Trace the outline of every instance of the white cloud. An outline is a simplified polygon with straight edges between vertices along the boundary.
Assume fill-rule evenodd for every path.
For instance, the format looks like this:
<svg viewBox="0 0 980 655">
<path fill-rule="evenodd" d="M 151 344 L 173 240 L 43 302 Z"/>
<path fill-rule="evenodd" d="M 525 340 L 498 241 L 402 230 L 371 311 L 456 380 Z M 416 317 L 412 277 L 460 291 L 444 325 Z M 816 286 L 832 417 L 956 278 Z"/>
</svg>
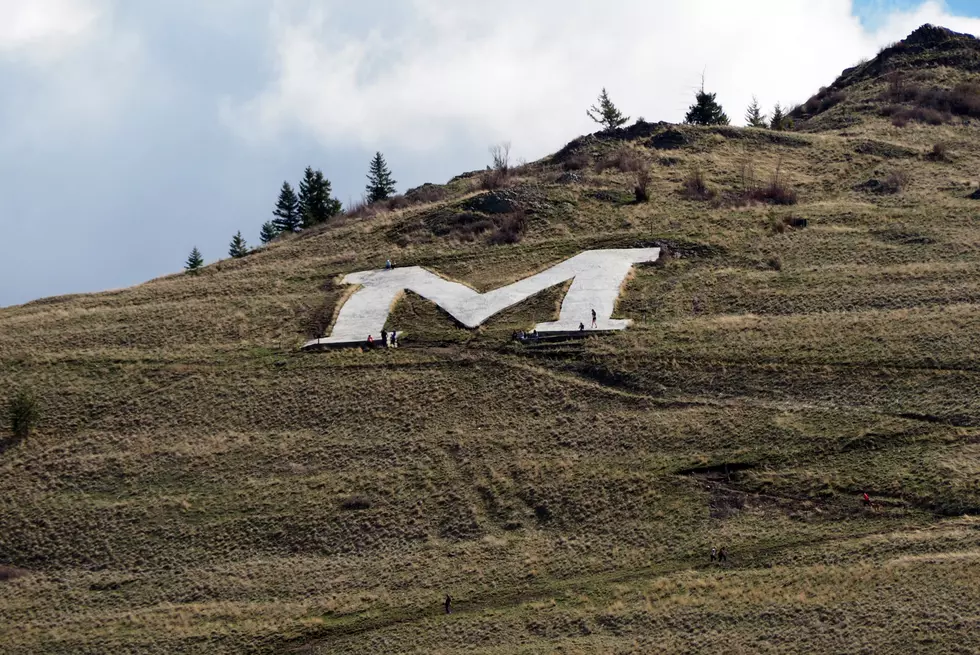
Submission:
<svg viewBox="0 0 980 655">
<path fill-rule="evenodd" d="M 243 134 L 259 140 L 289 129 L 311 134 L 325 145 L 354 145 L 368 148 L 407 147 L 422 151 L 441 148 L 454 139 L 511 140 L 522 155 L 541 156 L 575 135 L 594 129 L 584 112 L 604 85 L 624 112 L 651 120 L 679 121 L 705 69 L 708 90 L 714 91 L 737 123 L 753 93 L 765 104 L 801 102 L 848 67 L 927 21 L 974 33 L 980 32 L 980 21 L 951 17 L 938 2 L 928 2 L 913 11 L 891 15 L 874 34 L 866 31 L 854 15 L 851 0 L 667 0 L 658 3 L 647 0 L 496 0 L 492 4 L 437 0 L 414 0 L 410 18 L 395 26 L 358 35 L 336 30 L 328 3 L 315 2 L 306 16 L 274 11 L 270 21 L 277 75 L 267 88 L 246 103 L 225 106 L 225 119 Z"/>
<path fill-rule="evenodd" d="M 99 128 L 110 127 L 127 103 L 144 93 L 138 86 L 146 83 L 137 75 L 145 62 L 141 40 L 137 34 L 121 28 L 115 21 L 114 0 L 0 0 L 0 64 L 6 64 L 9 75 L 5 85 L 8 96 L 0 108 L 6 109 L 7 130 L 0 137 L 0 150 L 55 146 L 65 139 L 98 138 Z"/>
<path fill-rule="evenodd" d="M 886 44 L 899 40 L 918 27 L 926 23 L 943 26 L 956 31 L 980 36 L 980 18 L 974 18 L 950 15 L 945 3 L 936 0 L 930 0 L 909 11 L 893 12 L 882 17 L 882 27 L 875 32 L 875 42 L 881 44 Z"/>
<path fill-rule="evenodd" d="M 63 55 L 88 37 L 94 29 L 101 9 L 87 0 L 0 0 L 0 55 L 23 54 L 39 61 L 50 61 Z"/>
</svg>

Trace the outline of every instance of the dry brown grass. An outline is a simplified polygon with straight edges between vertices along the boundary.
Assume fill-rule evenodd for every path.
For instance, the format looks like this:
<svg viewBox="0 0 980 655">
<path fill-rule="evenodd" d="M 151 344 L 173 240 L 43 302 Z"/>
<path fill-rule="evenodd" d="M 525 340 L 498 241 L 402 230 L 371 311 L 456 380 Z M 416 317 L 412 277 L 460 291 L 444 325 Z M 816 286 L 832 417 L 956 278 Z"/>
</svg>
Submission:
<svg viewBox="0 0 980 655">
<path fill-rule="evenodd" d="M 479 173 L 439 187 L 428 200 L 271 245 L 251 257 L 207 266 L 198 277 L 168 276 L 130 289 L 52 299 L 0 311 L 0 396 L 25 385 L 35 389 L 46 412 L 33 438 L 0 454 L 0 564 L 29 573 L 0 581 L 3 652 L 279 652 L 305 644 L 314 652 L 551 652 L 555 650 L 699 652 L 960 652 L 978 650 L 976 520 L 980 499 L 976 465 L 980 418 L 977 335 L 980 330 L 980 234 L 972 192 L 980 162 L 976 125 L 912 125 L 901 131 L 872 111 L 859 124 L 803 137 L 754 130 L 682 128 L 687 142 L 670 153 L 679 166 L 649 168 L 648 192 L 657 202 L 629 202 L 636 180 L 617 163 L 586 183 L 558 184 L 545 163 L 524 167 L 519 187 L 526 203 L 518 244 L 487 247 L 504 213 L 471 240 L 431 226 L 462 214 Z M 403 332 L 401 349 L 300 354 L 296 348 L 312 330 L 324 330 L 345 293 L 340 276 L 385 264 L 424 266 L 487 292 L 587 249 L 655 243 L 669 253 L 659 265 L 635 269 L 615 313 L 636 323 L 623 334 L 539 349 L 510 342 L 511 333 L 557 316 L 561 292 L 546 291 L 473 331 L 462 329 L 431 304 L 409 293 L 396 304 L 388 325 Z M 799 194 L 795 207 L 689 202 L 675 191 L 697 161 L 703 188 L 744 189 L 746 149 L 757 162 L 779 162 L 780 177 Z M 903 170 L 912 181 L 900 195 L 857 193 L 855 184 Z M 645 136 L 627 144 L 597 144 L 597 153 L 628 147 L 643 162 L 661 155 Z M 855 146 L 870 140 L 914 152 L 899 163 Z M 942 166 L 919 155 L 941 141 L 957 154 Z M 724 543 L 732 555 L 728 568 L 711 567 L 705 553 Z M 750 466 L 728 476 L 689 471 L 735 463 Z M 881 92 L 871 84 L 848 92 L 848 104 Z M 883 511 L 865 512 L 858 498 L 867 489 Z M 457 600 L 454 615 L 442 615 L 439 603 L 447 592 Z M 808 229 L 770 229 L 795 218 L 808 220 Z"/>
</svg>

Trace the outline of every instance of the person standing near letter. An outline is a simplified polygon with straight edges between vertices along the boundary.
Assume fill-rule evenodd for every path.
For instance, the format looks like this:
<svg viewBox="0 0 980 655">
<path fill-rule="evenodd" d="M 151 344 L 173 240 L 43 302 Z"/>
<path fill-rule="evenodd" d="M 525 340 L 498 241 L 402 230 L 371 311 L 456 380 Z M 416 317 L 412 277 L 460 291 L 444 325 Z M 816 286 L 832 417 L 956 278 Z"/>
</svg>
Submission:
<svg viewBox="0 0 980 655">
<path fill-rule="evenodd" d="M 594 330 L 597 326 L 597 314 L 594 308 L 591 311 L 592 321 L 591 326 Z"/>
</svg>

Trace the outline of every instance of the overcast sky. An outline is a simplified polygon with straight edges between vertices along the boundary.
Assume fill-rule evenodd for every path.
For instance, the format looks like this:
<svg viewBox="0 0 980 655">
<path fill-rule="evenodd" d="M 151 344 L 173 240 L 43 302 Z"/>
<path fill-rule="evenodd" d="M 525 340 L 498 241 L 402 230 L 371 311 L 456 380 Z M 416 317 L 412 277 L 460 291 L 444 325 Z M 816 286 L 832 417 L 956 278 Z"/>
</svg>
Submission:
<svg viewBox="0 0 980 655">
<path fill-rule="evenodd" d="M 180 269 L 192 246 L 199 246 L 208 262 L 226 256 L 229 239 L 238 230 L 254 244 L 284 179 L 296 182 L 307 164 L 323 169 L 343 203 L 362 196 L 369 159 L 376 150 L 384 152 L 402 191 L 427 181 L 439 182 L 488 163 L 487 145 L 510 140 L 515 158 L 538 159 L 594 127 L 584 113 L 603 85 L 626 114 L 651 120 L 680 121 L 703 72 L 731 116 L 740 118 L 753 93 L 766 105 L 801 102 L 848 67 L 926 22 L 980 35 L 980 2 L 885 0 L 496 0 L 492 3 L 455 0 L 0 0 L 0 307 L 45 296 L 123 287 Z"/>
</svg>

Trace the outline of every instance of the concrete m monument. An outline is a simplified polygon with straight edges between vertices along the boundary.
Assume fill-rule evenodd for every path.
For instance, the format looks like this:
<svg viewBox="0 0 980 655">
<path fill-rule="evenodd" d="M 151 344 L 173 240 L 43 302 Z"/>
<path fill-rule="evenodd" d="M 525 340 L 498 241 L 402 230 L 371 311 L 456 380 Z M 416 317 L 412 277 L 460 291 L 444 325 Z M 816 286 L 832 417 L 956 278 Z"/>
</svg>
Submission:
<svg viewBox="0 0 980 655">
<path fill-rule="evenodd" d="M 467 328 L 476 328 L 492 316 L 544 290 L 569 281 L 573 281 L 562 303 L 558 321 L 537 324 L 534 329 L 541 333 L 577 332 L 581 323 L 593 330 L 624 330 L 630 325 L 631 320 L 615 320 L 611 318 L 622 285 L 634 265 L 656 261 L 660 254 L 660 248 L 640 248 L 636 249 L 607 249 L 586 251 L 541 272 L 509 285 L 482 294 L 463 284 L 450 281 L 420 267 L 411 267 L 355 272 L 344 276 L 342 283 L 360 286 L 341 307 L 330 337 L 309 341 L 304 348 L 356 345 L 364 343 L 369 335 L 378 338 L 395 303 L 407 289 L 435 303 Z M 592 328 L 592 310 L 596 311 L 596 325 Z"/>
</svg>

